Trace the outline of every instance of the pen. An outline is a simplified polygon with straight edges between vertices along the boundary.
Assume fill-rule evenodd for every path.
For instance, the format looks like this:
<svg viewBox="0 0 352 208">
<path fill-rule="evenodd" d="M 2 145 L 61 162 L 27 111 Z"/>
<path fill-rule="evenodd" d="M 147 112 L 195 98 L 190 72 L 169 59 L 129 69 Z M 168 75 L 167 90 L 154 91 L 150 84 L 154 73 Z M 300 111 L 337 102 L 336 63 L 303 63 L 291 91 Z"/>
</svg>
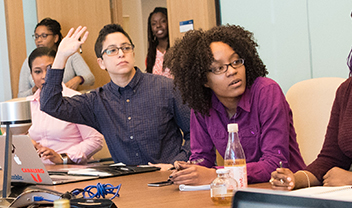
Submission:
<svg viewBox="0 0 352 208">
<path fill-rule="evenodd" d="M 282 162 L 281 160 L 279 163 L 280 168 L 282 168 L 283 167 Z M 280 179 L 280 183 L 283 184 L 284 184 L 284 180 L 282 179 Z"/>
</svg>

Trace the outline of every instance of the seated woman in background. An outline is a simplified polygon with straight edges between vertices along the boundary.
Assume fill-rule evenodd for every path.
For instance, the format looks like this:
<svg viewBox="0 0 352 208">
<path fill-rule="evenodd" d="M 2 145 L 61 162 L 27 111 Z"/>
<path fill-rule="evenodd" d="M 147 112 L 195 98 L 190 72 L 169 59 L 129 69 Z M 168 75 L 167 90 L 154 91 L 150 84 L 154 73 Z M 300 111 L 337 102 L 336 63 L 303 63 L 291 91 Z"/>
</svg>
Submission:
<svg viewBox="0 0 352 208">
<path fill-rule="evenodd" d="M 53 117 L 40 110 L 40 94 L 42 86 L 45 81 L 46 69 L 51 66 L 54 60 L 56 52 L 53 50 L 46 47 L 38 47 L 30 55 L 28 59 L 28 64 L 30 68 L 30 72 L 33 78 L 35 84 L 38 89 L 33 95 L 26 98 L 31 101 L 32 125 L 29 130 L 29 135 L 44 163 L 53 163 L 58 164 L 67 163 L 86 164 L 90 157 L 102 148 L 103 136 L 93 128 L 83 125 L 76 124 L 60 120 Z M 63 83 L 63 96 L 72 96 L 80 93 L 68 88 Z"/>
<path fill-rule="evenodd" d="M 93 85 L 95 80 L 94 76 L 87 65 L 84 60 L 78 53 L 74 53 L 69 59 L 66 65 L 65 70 L 63 81 L 64 81 L 66 86 L 72 89 L 76 90 L 79 85 L 84 85 L 89 86 Z M 45 18 L 40 22 L 36 25 L 34 37 L 36 46 L 39 47 L 47 47 L 51 49 L 56 51 L 58 46 L 62 39 L 61 29 L 61 25 L 55 20 L 49 18 Z M 19 81 L 19 90 L 18 97 L 25 97 L 34 94 L 38 88 L 35 85 L 32 78 L 28 64 L 28 57 L 24 62 L 21 69 Z"/>
<path fill-rule="evenodd" d="M 294 174 L 289 170 L 284 168 L 279 168 L 272 173 L 272 177 L 270 181 L 274 189 L 283 189 L 289 190 L 321 185 L 328 186 L 333 186 L 352 185 L 352 172 L 349 170 L 352 163 L 352 113 L 352 79 L 351 77 L 341 84 L 337 90 L 334 102 L 332 108 L 329 122 L 322 149 L 316 159 L 303 171 L 299 171 Z M 352 49 L 347 59 L 347 63 L 350 69 L 350 77 L 352 73 Z"/>
<path fill-rule="evenodd" d="M 224 157 L 228 140 L 227 125 L 231 123 L 238 123 L 240 140 L 246 157 L 248 182 L 253 183 L 269 181 L 271 172 L 276 169 L 281 161 L 283 165 L 295 172 L 305 167 L 296 139 L 296 134 L 293 126 L 292 113 L 280 87 L 275 81 L 265 77 L 268 72 L 256 50 L 257 44 L 254 40 L 253 34 L 239 26 L 226 26 L 215 27 L 209 31 L 196 30 L 187 32 L 182 40 L 178 40 L 173 47 L 169 49 L 165 62 L 166 67 L 169 67 L 174 77 L 175 84 L 179 87 L 184 101 L 192 108 L 191 115 L 191 161 L 203 161 L 195 165 L 190 163 L 178 162 L 174 164 L 182 170 L 173 172 L 170 177 L 175 184 L 210 184 L 216 177 L 215 169 L 216 155 L 215 147 L 219 152 Z"/>
<path fill-rule="evenodd" d="M 145 70 L 149 73 L 157 74 L 165 76 L 169 78 L 173 78 L 172 77 L 168 68 L 163 68 L 163 59 L 164 55 L 169 47 L 168 19 L 167 18 L 167 9 L 162 7 L 156 7 L 150 14 L 148 18 L 148 51 L 146 61 L 147 70 Z"/>
</svg>

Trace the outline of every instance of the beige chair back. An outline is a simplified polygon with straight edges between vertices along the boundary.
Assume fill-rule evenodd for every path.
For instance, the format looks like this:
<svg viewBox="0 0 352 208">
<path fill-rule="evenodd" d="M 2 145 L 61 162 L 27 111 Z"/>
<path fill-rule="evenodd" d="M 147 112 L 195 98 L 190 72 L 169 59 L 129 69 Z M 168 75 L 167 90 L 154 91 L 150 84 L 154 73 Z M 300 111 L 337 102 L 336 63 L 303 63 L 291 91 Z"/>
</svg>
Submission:
<svg viewBox="0 0 352 208">
<path fill-rule="evenodd" d="M 102 149 L 93 155 L 93 158 L 96 160 L 108 158 L 111 158 L 111 156 L 105 140 L 104 138 L 103 140 L 103 144 Z"/>
<path fill-rule="evenodd" d="M 286 98 L 293 112 L 293 122 L 297 135 L 297 140 L 303 159 L 307 165 L 311 163 L 316 158 L 320 151 L 324 140 L 328 122 L 330 117 L 330 114 L 336 91 L 340 84 L 347 79 L 334 77 L 325 77 L 323 78 L 316 78 L 298 82 L 291 87 L 286 94 Z"/>
</svg>

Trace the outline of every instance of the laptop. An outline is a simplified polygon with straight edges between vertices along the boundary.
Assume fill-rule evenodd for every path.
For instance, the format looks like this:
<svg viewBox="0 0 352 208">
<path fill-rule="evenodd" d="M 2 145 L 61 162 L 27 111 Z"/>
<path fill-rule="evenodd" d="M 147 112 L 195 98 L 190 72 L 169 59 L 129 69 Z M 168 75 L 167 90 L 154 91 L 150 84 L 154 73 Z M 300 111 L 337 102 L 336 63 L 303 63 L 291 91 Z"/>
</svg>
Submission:
<svg viewBox="0 0 352 208">
<path fill-rule="evenodd" d="M 36 151 L 32 143 L 30 138 L 26 135 L 12 135 L 12 149 L 13 153 L 12 154 L 13 158 L 12 162 L 11 183 L 14 184 L 22 183 L 31 184 L 56 185 L 80 181 L 89 180 L 98 178 L 98 176 L 77 176 L 62 174 L 49 174 Z M 0 148 L 2 149 L 0 154 L 0 164 L 3 168 L 4 160 L 4 154 L 3 149 L 5 146 L 5 137 L 3 134 L 0 138 Z"/>
<path fill-rule="evenodd" d="M 107 163 L 109 164 L 100 163 L 94 164 L 89 167 L 85 166 L 82 168 L 64 168 L 60 170 L 51 171 L 47 171 L 32 143 L 30 138 L 26 135 L 13 135 L 12 141 L 13 145 L 13 156 L 11 178 L 12 184 L 21 183 L 34 184 L 55 185 L 88 180 L 100 178 L 120 176 L 134 174 L 149 172 L 160 170 L 161 168 L 147 165 L 126 165 L 121 163 L 115 164 Z M 0 148 L 5 146 L 5 136 L 0 136 Z M 3 159 L 0 160 L 0 165 L 3 166 Z M 1 158 L 5 158 L 2 154 Z"/>
</svg>

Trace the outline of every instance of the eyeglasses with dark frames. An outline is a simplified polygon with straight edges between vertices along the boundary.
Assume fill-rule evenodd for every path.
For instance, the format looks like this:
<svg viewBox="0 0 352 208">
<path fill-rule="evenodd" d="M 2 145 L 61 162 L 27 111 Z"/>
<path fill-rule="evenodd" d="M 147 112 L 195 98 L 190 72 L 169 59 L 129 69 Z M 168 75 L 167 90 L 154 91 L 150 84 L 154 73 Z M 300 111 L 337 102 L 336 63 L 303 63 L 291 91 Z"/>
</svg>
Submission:
<svg viewBox="0 0 352 208">
<path fill-rule="evenodd" d="M 235 69 L 242 66 L 243 64 L 244 66 L 244 59 L 240 59 L 242 58 L 238 59 L 228 64 L 225 64 L 219 67 L 213 68 L 208 71 L 218 75 L 223 73 L 227 72 L 229 66 L 230 66 Z"/>
<path fill-rule="evenodd" d="M 105 52 L 108 56 L 113 56 L 118 54 L 120 49 L 124 54 L 129 53 L 131 53 L 133 51 L 134 47 L 133 45 L 127 44 L 125 45 L 124 45 L 120 47 L 115 46 L 111 46 L 104 50 L 101 54 L 102 57 Z"/>
<path fill-rule="evenodd" d="M 36 40 L 40 38 L 45 39 L 49 36 L 51 35 L 55 35 L 53 34 L 48 34 L 44 33 L 42 34 L 38 35 L 40 34 L 35 34 L 31 36 Z"/>
</svg>

